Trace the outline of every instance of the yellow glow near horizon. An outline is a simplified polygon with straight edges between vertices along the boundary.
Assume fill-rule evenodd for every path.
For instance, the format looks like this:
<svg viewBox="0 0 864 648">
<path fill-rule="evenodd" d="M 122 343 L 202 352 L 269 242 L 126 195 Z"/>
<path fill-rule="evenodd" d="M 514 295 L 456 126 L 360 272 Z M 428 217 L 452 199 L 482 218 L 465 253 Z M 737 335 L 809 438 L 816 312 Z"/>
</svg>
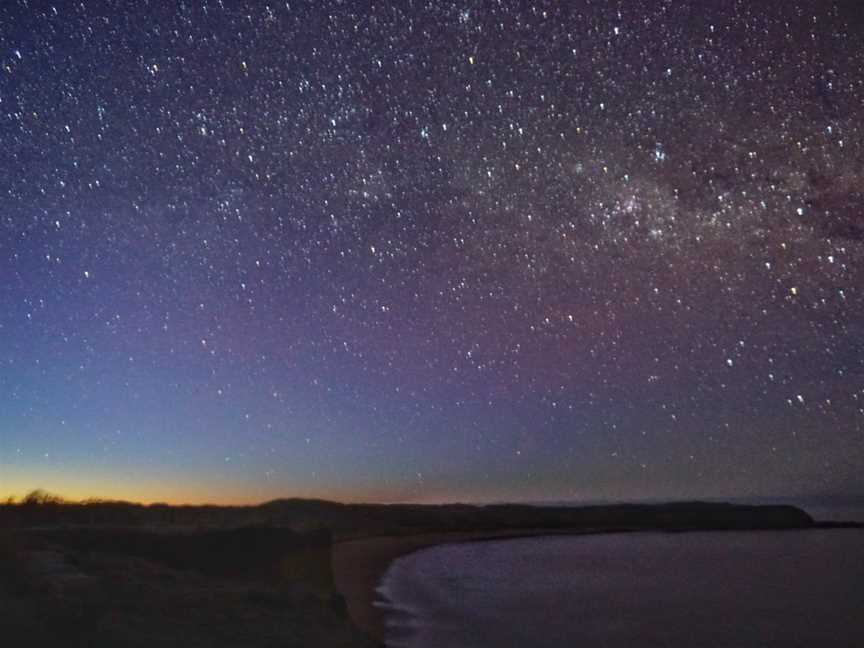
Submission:
<svg viewBox="0 0 864 648">
<path fill-rule="evenodd" d="M 227 486 L 217 487 L 210 483 L 194 483 L 181 484 L 155 480 L 136 480 L 118 484 L 118 480 L 102 476 L 43 475 L 21 476 L 0 478 L 0 502 L 12 497 L 19 501 L 29 493 L 39 489 L 73 502 L 94 499 L 121 501 L 143 504 L 162 503 L 172 505 L 204 505 L 241 506 L 254 505 L 280 498 L 313 498 L 345 503 L 376 502 L 393 501 L 383 492 L 363 492 L 358 490 L 336 489 L 322 491 L 286 489 L 266 489 L 260 488 L 238 489 Z"/>
</svg>

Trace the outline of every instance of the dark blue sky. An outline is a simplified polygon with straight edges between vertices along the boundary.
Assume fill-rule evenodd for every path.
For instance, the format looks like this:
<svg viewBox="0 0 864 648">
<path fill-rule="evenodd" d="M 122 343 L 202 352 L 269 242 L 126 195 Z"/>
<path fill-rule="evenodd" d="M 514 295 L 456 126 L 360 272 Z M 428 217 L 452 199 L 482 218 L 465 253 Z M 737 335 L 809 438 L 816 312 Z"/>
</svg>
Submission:
<svg viewBox="0 0 864 648">
<path fill-rule="evenodd" d="M 390 501 L 680 498 L 862 493 L 864 468 L 864 25 L 854 2 L 412 2 L 248 3 L 210 0 L 189 2 L 2 3 L 0 20 L 0 496 L 43 487 L 74 497 L 98 496 L 145 500 L 243 502 L 288 495 Z"/>
</svg>

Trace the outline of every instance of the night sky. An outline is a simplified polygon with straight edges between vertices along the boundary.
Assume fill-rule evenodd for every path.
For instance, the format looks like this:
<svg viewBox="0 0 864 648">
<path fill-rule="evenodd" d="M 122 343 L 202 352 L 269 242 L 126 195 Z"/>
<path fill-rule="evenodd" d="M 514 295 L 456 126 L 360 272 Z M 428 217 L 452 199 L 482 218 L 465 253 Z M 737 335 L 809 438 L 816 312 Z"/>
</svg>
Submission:
<svg viewBox="0 0 864 648">
<path fill-rule="evenodd" d="M 42 487 L 66 496 L 178 502 L 253 502 L 287 495 L 380 501 L 575 500 L 848 494 L 864 492 L 864 18 L 859 2 L 783 1 L 362 2 L 90 1 L 7 0 L 0 7 L 0 497 Z"/>
</svg>

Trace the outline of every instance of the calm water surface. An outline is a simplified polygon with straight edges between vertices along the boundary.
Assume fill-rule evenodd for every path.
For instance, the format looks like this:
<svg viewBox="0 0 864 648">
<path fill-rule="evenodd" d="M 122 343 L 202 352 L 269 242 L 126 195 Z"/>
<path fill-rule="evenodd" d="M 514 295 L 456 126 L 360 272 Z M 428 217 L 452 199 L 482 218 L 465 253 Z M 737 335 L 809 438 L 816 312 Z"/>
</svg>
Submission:
<svg viewBox="0 0 864 648">
<path fill-rule="evenodd" d="M 379 588 L 387 614 L 389 648 L 548 647 L 724 647 L 864 647 L 864 530 L 815 530 L 778 532 L 650 533 L 536 538 L 446 545 L 424 550 L 395 561 Z"/>
</svg>

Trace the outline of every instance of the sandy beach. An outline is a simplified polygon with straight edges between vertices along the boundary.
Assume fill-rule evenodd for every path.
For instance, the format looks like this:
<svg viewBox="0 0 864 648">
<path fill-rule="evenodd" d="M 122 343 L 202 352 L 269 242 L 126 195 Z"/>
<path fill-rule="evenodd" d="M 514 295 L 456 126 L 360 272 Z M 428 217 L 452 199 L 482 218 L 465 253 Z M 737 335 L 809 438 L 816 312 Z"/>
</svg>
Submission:
<svg viewBox="0 0 864 648">
<path fill-rule="evenodd" d="M 361 630 L 383 645 L 385 634 L 384 616 L 381 609 L 375 606 L 376 588 L 393 560 L 423 548 L 446 543 L 476 541 L 541 535 L 566 534 L 570 535 L 581 532 L 544 529 L 521 529 L 515 530 L 464 532 L 399 536 L 384 536 L 342 541 L 334 544 L 332 559 L 333 570 L 336 587 L 345 598 L 349 615 L 354 624 Z"/>
</svg>

